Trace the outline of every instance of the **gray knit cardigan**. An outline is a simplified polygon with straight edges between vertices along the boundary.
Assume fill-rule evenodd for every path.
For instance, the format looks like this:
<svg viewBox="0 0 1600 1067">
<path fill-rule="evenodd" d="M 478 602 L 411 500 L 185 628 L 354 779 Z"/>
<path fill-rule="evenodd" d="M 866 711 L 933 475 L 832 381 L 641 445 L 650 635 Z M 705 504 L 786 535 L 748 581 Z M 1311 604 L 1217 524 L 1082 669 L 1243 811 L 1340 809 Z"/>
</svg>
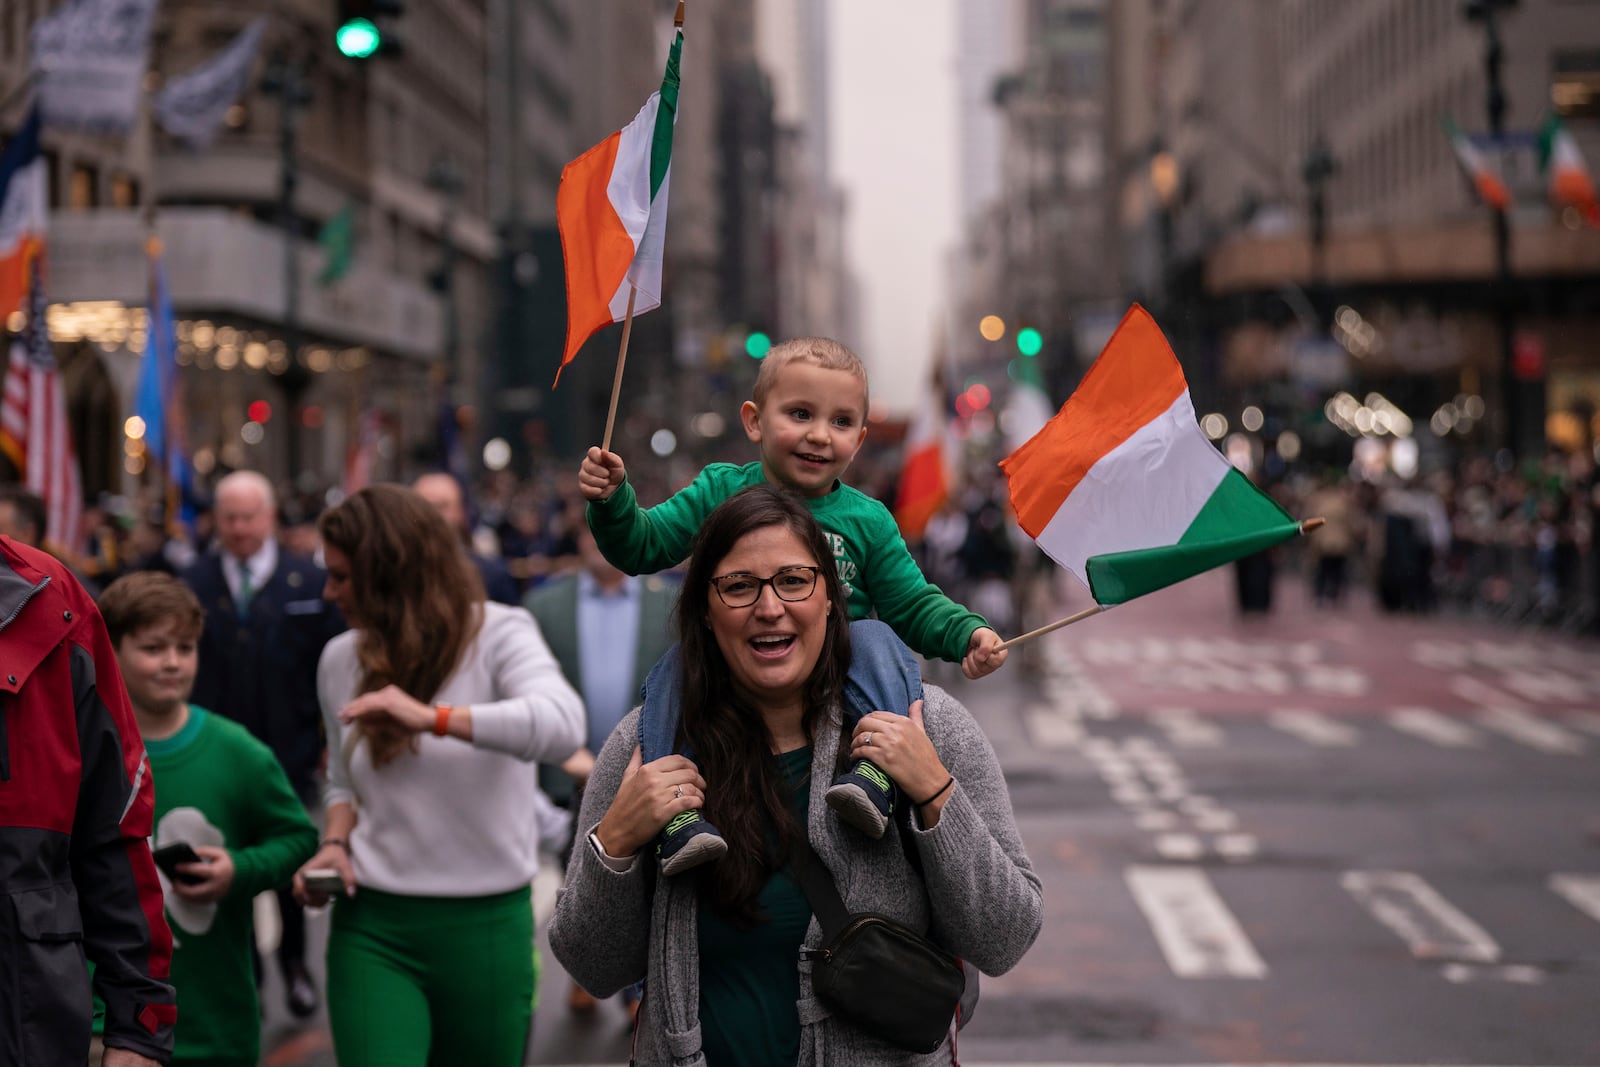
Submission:
<svg viewBox="0 0 1600 1067">
<path fill-rule="evenodd" d="M 966 708 L 940 688 L 925 686 L 924 721 L 929 738 L 957 781 L 935 828 L 911 830 L 927 879 L 920 878 L 906 858 L 894 825 L 881 841 L 872 841 L 835 818 L 823 799 L 832 774 L 812 775 L 808 831 L 811 845 L 831 873 L 848 909 L 892 916 L 993 976 L 1011 970 L 1036 939 L 1042 924 L 1042 891 L 1015 824 L 1009 796 L 995 753 Z M 634 1063 L 664 1067 L 705 1067 L 698 1013 L 699 983 L 696 892 L 692 878 L 647 879 L 648 852 L 622 874 L 606 866 L 585 839 L 579 838 L 548 934 L 553 952 L 571 976 L 596 996 L 607 996 L 644 977 L 648 978 Z M 925 1067 L 951 1062 L 949 1043 L 932 1055 L 910 1055 L 874 1039 L 830 1012 L 811 992 L 808 961 L 796 960 L 800 981 L 800 1067 Z M 615 795 L 638 738 L 638 710 L 620 722 L 600 754 L 584 795 L 579 824 L 586 834 L 596 826 Z M 834 708 L 815 738 L 813 767 L 831 768 L 836 760 L 842 718 Z M 820 945 L 821 929 L 813 917 L 804 940 L 806 949 Z"/>
</svg>

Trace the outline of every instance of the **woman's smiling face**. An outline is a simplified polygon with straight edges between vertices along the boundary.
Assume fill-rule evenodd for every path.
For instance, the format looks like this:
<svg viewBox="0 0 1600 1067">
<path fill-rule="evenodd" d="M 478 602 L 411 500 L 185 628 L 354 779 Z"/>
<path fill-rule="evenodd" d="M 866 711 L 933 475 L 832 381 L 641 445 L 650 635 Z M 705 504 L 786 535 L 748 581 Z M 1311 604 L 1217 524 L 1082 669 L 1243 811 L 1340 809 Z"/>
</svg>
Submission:
<svg viewBox="0 0 1600 1067">
<path fill-rule="evenodd" d="M 761 586 L 756 603 L 743 607 L 728 607 L 713 586 L 707 588 L 708 622 L 736 685 L 764 709 L 774 709 L 798 700 L 815 667 L 825 640 L 829 604 L 825 582 L 819 576 L 808 598 L 789 602 L 779 598 L 769 583 Z M 832 566 L 832 560 L 819 561 L 796 534 L 784 525 L 763 527 L 743 536 L 712 571 L 713 576 L 746 575 L 754 579 L 768 579 L 788 567 Z"/>
</svg>

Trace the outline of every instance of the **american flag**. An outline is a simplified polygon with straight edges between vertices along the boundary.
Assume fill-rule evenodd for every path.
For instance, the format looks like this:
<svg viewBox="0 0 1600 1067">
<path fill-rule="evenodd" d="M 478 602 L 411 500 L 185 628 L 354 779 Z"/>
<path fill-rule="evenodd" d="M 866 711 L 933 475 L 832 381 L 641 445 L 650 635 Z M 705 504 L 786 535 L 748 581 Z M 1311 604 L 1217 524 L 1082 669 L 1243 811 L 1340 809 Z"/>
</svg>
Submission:
<svg viewBox="0 0 1600 1067">
<path fill-rule="evenodd" d="M 79 468 L 66 415 L 65 390 L 55 362 L 46 319 L 46 304 L 38 256 L 33 258 L 26 307 L 26 324 L 12 340 L 0 411 L 0 447 L 22 475 L 26 486 L 46 501 L 48 520 L 45 535 L 47 546 L 73 554 L 79 550 L 83 500 Z"/>
</svg>

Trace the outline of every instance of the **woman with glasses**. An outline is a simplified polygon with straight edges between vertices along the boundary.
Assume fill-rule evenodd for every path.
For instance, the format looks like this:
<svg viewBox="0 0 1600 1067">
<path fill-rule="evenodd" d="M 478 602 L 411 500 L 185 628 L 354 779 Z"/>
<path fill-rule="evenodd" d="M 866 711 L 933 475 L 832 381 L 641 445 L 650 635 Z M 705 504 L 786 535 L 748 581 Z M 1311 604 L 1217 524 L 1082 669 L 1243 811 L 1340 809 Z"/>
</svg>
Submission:
<svg viewBox="0 0 1600 1067">
<path fill-rule="evenodd" d="M 948 1048 L 928 1057 L 901 1052 L 831 1014 L 813 995 L 801 949 L 819 947 L 822 932 L 788 866 L 803 834 L 852 912 L 874 912 L 899 920 L 991 975 L 1011 969 L 1034 940 L 1041 924 L 1041 887 L 1023 848 L 995 753 L 962 705 L 931 684 L 909 715 L 873 712 L 851 727 L 844 720 L 842 690 L 851 655 L 845 596 L 823 533 L 800 499 L 762 485 L 737 494 L 712 512 L 697 537 L 679 602 L 681 733 L 699 764 L 675 753 L 644 764 L 638 748 L 638 710 L 620 722 L 597 759 L 579 816 L 580 839 L 549 934 L 553 950 L 575 980 L 599 996 L 646 978 L 634 1063 L 755 1067 L 913 1065 L 949 1062 Z M 915 809 L 877 841 L 853 832 L 828 815 L 823 796 L 839 768 L 867 756 L 893 778 Z M 645 850 L 672 820 L 699 808 L 718 825 L 731 847 L 719 863 L 694 877 L 659 878 Z"/>
</svg>

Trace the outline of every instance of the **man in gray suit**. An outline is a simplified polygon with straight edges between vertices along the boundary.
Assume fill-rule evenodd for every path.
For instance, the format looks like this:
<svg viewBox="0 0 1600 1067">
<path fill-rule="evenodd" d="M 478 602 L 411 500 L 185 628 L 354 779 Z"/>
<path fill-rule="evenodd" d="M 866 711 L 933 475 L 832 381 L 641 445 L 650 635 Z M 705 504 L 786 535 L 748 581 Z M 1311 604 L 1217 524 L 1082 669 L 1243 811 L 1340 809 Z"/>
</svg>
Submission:
<svg viewBox="0 0 1600 1067">
<path fill-rule="evenodd" d="M 576 812 L 587 767 L 621 719 L 640 702 L 640 692 L 649 670 L 672 644 L 671 619 L 679 585 L 658 575 L 635 577 L 626 575 L 605 560 L 585 523 L 575 530 L 583 569 L 555 579 L 531 592 L 525 601 L 566 678 L 582 696 L 587 710 L 586 746 L 560 767 L 540 766 L 541 787 L 555 802 Z M 574 982 L 569 993 L 569 1007 L 578 1011 L 592 1011 L 596 1000 Z M 622 994 L 631 1013 L 637 1010 L 639 987 L 635 986 Z"/>
</svg>

